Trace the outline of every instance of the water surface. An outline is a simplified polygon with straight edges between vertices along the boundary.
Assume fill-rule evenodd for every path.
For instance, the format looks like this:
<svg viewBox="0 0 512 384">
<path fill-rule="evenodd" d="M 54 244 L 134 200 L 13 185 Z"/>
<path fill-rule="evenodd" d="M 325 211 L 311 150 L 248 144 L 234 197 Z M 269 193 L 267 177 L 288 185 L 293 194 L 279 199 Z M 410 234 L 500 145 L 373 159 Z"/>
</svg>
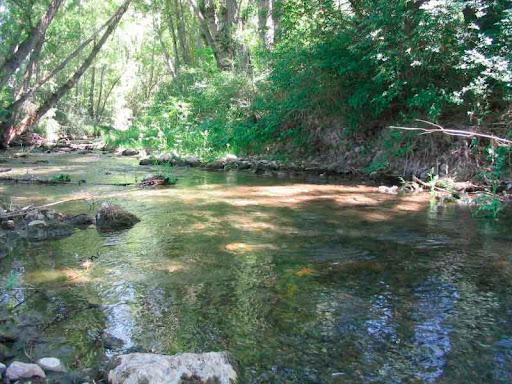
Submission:
<svg viewBox="0 0 512 384">
<path fill-rule="evenodd" d="M 12 348 L 20 359 L 56 356 L 76 371 L 99 366 L 106 356 L 133 351 L 147 351 L 166 354 L 229 350 L 239 365 L 242 383 L 508 383 L 512 381 L 512 246 L 511 220 L 494 221 L 474 219 L 467 209 L 432 205 L 425 196 L 394 196 L 379 194 L 374 187 L 354 184 L 319 184 L 314 180 L 283 180 L 243 173 L 178 169 L 179 184 L 173 188 L 150 190 L 94 184 L 136 181 L 159 167 L 138 167 L 136 160 L 97 155 L 30 155 L 25 164 L 11 163 L 11 175 L 34 174 L 41 176 L 68 173 L 76 180 L 87 179 L 87 184 L 66 186 L 0 185 L 3 199 L 21 205 L 50 202 L 76 197 L 86 197 L 57 206 L 65 213 L 93 213 L 102 201 L 114 201 L 139 216 L 142 221 L 130 230 L 102 235 L 92 227 L 61 240 L 17 244 L 0 263 L 0 277 L 4 283 L 16 275 L 14 290 L 2 291 L 1 301 L 23 332 Z M 38 159 L 49 159 L 48 164 L 28 164 Z"/>
</svg>

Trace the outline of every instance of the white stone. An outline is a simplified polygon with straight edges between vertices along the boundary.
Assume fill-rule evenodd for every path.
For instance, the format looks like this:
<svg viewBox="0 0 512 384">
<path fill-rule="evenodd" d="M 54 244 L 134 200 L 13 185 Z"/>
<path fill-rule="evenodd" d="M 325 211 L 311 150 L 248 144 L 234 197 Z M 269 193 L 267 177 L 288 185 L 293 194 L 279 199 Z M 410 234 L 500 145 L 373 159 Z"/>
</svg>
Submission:
<svg viewBox="0 0 512 384">
<path fill-rule="evenodd" d="M 14 381 L 23 379 L 38 378 L 46 378 L 44 371 L 36 364 L 23 363 L 21 362 L 15 361 L 10 364 L 6 371 L 6 376 L 9 380 Z"/>
<path fill-rule="evenodd" d="M 66 370 L 63 364 L 59 359 L 51 357 L 45 357 L 45 358 L 38 359 L 37 364 L 46 371 L 59 372 L 66 372 Z"/>
<path fill-rule="evenodd" d="M 115 361 L 115 368 L 110 371 L 108 377 L 109 384 L 136 384 L 140 383 L 151 384 L 180 384 L 184 378 L 189 379 L 193 378 L 195 383 L 204 383 L 235 384 L 237 381 L 237 374 L 232 365 L 230 364 L 228 354 L 224 352 L 211 352 L 200 354 L 186 353 L 170 356 L 146 353 L 135 353 L 118 356 Z"/>
</svg>

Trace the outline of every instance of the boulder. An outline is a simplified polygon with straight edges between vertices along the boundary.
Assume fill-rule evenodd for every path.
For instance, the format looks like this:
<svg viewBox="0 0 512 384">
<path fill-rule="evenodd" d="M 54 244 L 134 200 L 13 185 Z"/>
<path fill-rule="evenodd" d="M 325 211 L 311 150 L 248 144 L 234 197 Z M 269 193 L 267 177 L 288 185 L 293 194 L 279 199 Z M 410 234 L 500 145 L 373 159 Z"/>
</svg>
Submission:
<svg viewBox="0 0 512 384">
<path fill-rule="evenodd" d="M 139 154 L 139 151 L 138 151 L 134 149 L 126 149 L 121 152 L 122 156 L 134 156 Z"/>
<path fill-rule="evenodd" d="M 146 157 L 148 158 L 144 158 L 139 161 L 139 165 L 155 165 L 159 164 L 159 160 L 154 158 L 155 157 Z"/>
<path fill-rule="evenodd" d="M 6 370 L 6 366 L 2 363 L 0 363 L 0 376 L 1 378 Z"/>
<path fill-rule="evenodd" d="M 380 193 L 389 194 L 398 194 L 399 190 L 399 187 L 395 185 L 395 186 L 388 187 L 386 186 L 380 186 L 379 185 L 378 190 Z"/>
<path fill-rule="evenodd" d="M 114 368 L 108 373 L 108 383 L 113 384 L 135 384 L 139 383 L 154 384 L 180 384 L 186 382 L 200 383 L 233 384 L 237 382 L 237 373 L 229 361 L 229 355 L 224 352 L 211 352 L 200 354 L 186 353 L 170 356 L 146 353 L 134 353 L 118 356 L 114 361 Z"/>
<path fill-rule="evenodd" d="M 14 230 L 16 227 L 16 225 L 14 221 L 12 220 L 3 220 L 1 224 L 2 229 L 9 230 Z"/>
<path fill-rule="evenodd" d="M 29 239 L 38 240 L 43 240 L 47 238 L 47 223 L 43 220 L 34 220 L 30 222 L 29 222 L 27 226 L 27 236 Z"/>
<path fill-rule="evenodd" d="M 99 231 L 110 231 L 126 229 L 130 228 L 140 221 L 136 216 L 120 207 L 120 206 L 109 203 L 103 203 L 101 207 L 96 214 L 96 226 Z"/>
<path fill-rule="evenodd" d="M 201 165 L 201 161 L 198 157 L 194 156 L 188 156 L 183 159 L 183 164 L 187 166 L 193 167 L 197 167 Z"/>
<path fill-rule="evenodd" d="M 45 379 L 46 375 L 39 365 L 35 364 L 24 363 L 16 361 L 10 364 L 6 371 L 6 378 L 12 381 L 20 380 L 25 379 L 40 378 Z"/>
<path fill-rule="evenodd" d="M 238 157 L 236 155 L 232 154 L 227 154 L 220 159 L 220 160 L 225 163 L 237 161 L 238 159 Z"/>
<path fill-rule="evenodd" d="M 66 369 L 63 364 L 59 359 L 51 357 L 45 357 L 45 358 L 38 359 L 37 364 L 46 371 L 57 372 L 66 372 Z"/>
</svg>

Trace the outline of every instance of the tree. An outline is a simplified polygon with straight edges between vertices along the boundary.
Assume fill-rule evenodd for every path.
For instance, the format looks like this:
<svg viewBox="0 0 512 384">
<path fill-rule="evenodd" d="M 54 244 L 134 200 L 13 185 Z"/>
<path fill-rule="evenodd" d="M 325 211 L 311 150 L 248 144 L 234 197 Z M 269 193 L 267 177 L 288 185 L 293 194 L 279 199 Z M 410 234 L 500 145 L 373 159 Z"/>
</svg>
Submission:
<svg viewBox="0 0 512 384">
<path fill-rule="evenodd" d="M 41 17 L 37 25 L 31 30 L 26 38 L 21 42 L 17 48 L 11 49 L 12 53 L 3 63 L 0 67 L 0 88 L 2 88 L 7 82 L 13 73 L 20 67 L 23 62 L 37 45 L 43 41 L 47 30 L 54 17 L 64 0 L 52 0 L 49 5 L 47 10 Z"/>
<path fill-rule="evenodd" d="M 60 86 L 55 91 L 45 98 L 44 102 L 33 112 L 24 117 L 19 123 L 9 120 L 3 127 L 2 146 L 8 146 L 13 139 L 37 123 L 46 112 L 55 106 L 60 99 L 71 89 L 73 88 L 85 72 L 93 62 L 96 56 L 109 37 L 114 31 L 128 8 L 132 0 L 126 0 L 118 9 L 110 20 L 105 31 L 99 40 L 93 45 L 92 49 L 83 62 L 66 82 Z"/>
</svg>

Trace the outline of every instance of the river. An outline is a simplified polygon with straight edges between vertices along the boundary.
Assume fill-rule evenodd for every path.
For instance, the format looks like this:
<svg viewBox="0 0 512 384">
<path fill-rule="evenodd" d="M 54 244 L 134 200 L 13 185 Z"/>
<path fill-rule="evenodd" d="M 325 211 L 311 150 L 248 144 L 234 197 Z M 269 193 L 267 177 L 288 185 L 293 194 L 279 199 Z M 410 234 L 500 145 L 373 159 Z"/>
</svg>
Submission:
<svg viewBox="0 0 512 384">
<path fill-rule="evenodd" d="M 34 154 L 2 165 L 14 168 L 9 174 L 47 176 L 65 172 L 75 180 L 86 179 L 86 184 L 54 185 L 0 184 L 3 203 L 23 205 L 83 197 L 54 207 L 63 213 L 93 213 L 103 201 L 115 202 L 138 216 L 142 221 L 129 230 L 104 234 L 91 227 L 64 239 L 38 242 L 18 242 L 0 262 L 2 327 L 16 326 L 17 340 L 8 347 L 17 358 L 52 356 L 62 359 L 73 371 L 97 370 L 109 356 L 132 351 L 172 354 L 183 352 L 230 351 L 239 368 L 242 383 L 512 383 L 512 237 L 510 216 L 497 221 L 475 218 L 467 208 L 430 203 L 428 195 L 385 195 L 372 186 L 353 183 L 331 184 L 305 179 L 280 179 L 241 172 L 213 172 L 184 168 L 173 170 L 179 180 L 175 188 L 143 189 L 98 184 L 136 182 L 159 167 L 139 167 L 136 159 L 96 154 Z"/>
</svg>

